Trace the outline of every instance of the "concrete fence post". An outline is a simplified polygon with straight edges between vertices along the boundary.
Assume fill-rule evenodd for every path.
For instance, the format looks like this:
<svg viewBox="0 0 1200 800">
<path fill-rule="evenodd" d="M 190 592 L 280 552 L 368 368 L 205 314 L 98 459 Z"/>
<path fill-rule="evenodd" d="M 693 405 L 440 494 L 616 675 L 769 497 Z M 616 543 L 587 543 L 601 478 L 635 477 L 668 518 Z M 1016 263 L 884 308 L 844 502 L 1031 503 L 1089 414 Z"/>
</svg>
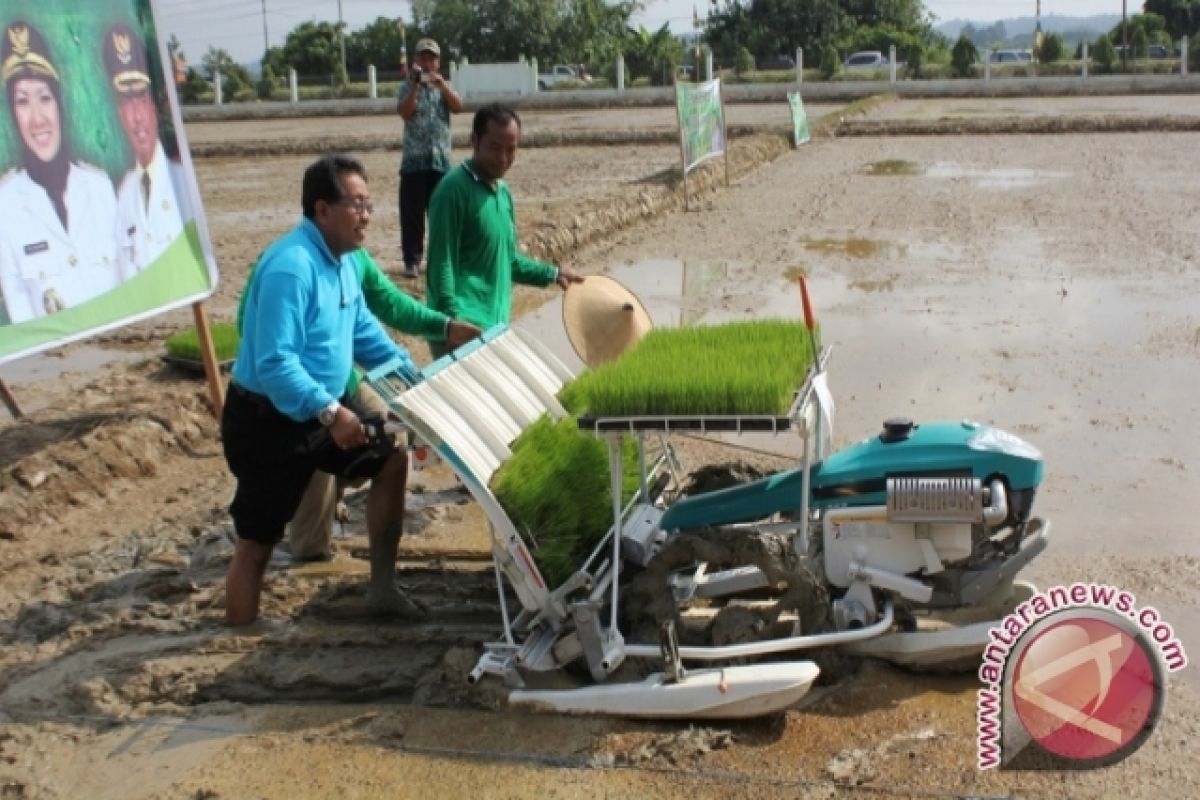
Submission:
<svg viewBox="0 0 1200 800">
<path fill-rule="evenodd" d="M 296 70 L 293 68 L 289 68 L 288 76 L 290 100 L 291 104 L 297 104 L 299 99 L 298 90 L 298 78 Z"/>
<path fill-rule="evenodd" d="M 894 44 L 889 46 L 889 61 L 890 83 L 895 84 L 897 79 L 897 67 L 896 48 Z"/>
<path fill-rule="evenodd" d="M 802 84 L 803 80 L 803 74 L 804 64 L 803 60 L 804 54 L 803 48 L 797 46 L 795 58 L 796 80 L 797 85 Z"/>
<path fill-rule="evenodd" d="M 713 78 L 713 56 L 711 48 L 705 47 L 705 80 L 710 82 Z"/>
<path fill-rule="evenodd" d="M 534 57 L 529 60 L 530 70 L 533 77 L 533 91 L 536 92 L 540 90 L 538 74 L 539 74 L 538 58 Z"/>
<path fill-rule="evenodd" d="M 1082 43 L 1081 56 L 1081 64 L 1082 70 L 1081 75 L 1084 80 L 1088 77 L 1089 65 L 1089 46 L 1086 41 Z"/>
<path fill-rule="evenodd" d="M 223 105 L 223 97 L 222 76 L 220 70 L 217 68 L 214 72 L 214 80 L 215 102 L 216 105 Z"/>
<path fill-rule="evenodd" d="M 984 49 L 984 78 L 985 82 L 990 81 L 991 76 L 990 72 L 991 60 L 991 49 Z"/>
<path fill-rule="evenodd" d="M 616 87 L 618 92 L 623 92 L 625 88 L 625 62 L 623 54 L 618 54 L 616 62 Z"/>
<path fill-rule="evenodd" d="M 1188 36 L 1185 35 L 1180 38 L 1180 51 L 1181 55 L 1180 66 L 1180 72 L 1181 76 L 1187 76 L 1189 68 L 1189 52 L 1188 47 L 1189 43 Z"/>
<path fill-rule="evenodd" d="M 368 68 L 369 92 L 369 97 L 372 99 L 376 99 L 378 95 L 377 90 L 377 76 L 376 67 L 373 65 L 369 65 Z"/>
</svg>

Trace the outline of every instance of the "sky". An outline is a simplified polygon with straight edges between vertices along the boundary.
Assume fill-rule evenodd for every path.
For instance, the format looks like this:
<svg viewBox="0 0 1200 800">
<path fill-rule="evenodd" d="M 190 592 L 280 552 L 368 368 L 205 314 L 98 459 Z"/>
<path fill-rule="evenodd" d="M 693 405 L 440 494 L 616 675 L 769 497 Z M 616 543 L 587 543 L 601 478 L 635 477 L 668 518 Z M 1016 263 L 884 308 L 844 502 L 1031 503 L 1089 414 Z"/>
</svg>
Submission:
<svg viewBox="0 0 1200 800">
<path fill-rule="evenodd" d="M 339 0 L 162 0 L 157 0 L 161 30 L 177 36 L 190 63 L 197 64 L 210 45 L 225 49 L 239 62 L 258 61 L 264 50 L 264 5 L 266 10 L 267 41 L 273 46 L 281 44 L 289 31 L 305 20 L 337 21 L 339 12 Z M 1034 15 L 1037 0 L 926 0 L 925 5 L 940 21 L 959 19 L 983 22 Z M 708 6 L 707 0 L 646 0 L 646 10 L 634 21 L 655 30 L 667 22 L 676 33 L 691 30 L 693 7 L 703 17 Z M 342 15 L 351 30 L 362 27 L 379 16 L 411 18 L 411 6 L 407 0 L 340 0 Z M 1042 15 L 1083 16 L 1121 12 L 1120 0 L 1042 0 Z M 1130 0 L 1128 14 L 1141 11 L 1141 2 Z"/>
</svg>

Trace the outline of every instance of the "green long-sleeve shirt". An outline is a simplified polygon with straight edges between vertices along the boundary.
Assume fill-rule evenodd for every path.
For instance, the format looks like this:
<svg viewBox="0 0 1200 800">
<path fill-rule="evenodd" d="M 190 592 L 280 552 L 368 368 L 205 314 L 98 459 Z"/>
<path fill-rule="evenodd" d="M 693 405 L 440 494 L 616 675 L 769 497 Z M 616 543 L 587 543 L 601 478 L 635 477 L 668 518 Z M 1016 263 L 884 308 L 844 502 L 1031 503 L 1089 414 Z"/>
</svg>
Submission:
<svg viewBox="0 0 1200 800">
<path fill-rule="evenodd" d="M 475 172 L 472 162 L 467 160 L 440 181 L 430 201 L 426 296 L 428 306 L 453 318 L 473 323 L 484 330 L 510 319 L 512 283 L 547 286 L 559 276 L 556 267 L 521 254 L 517 248 L 515 209 L 510 191 L 502 179 L 492 187 Z"/>
<path fill-rule="evenodd" d="M 441 341 L 445 339 L 447 326 L 450 320 L 448 316 L 423 304 L 395 286 L 364 248 L 355 252 L 355 264 L 365 301 L 369 310 L 384 324 L 403 333 L 420 336 L 428 340 Z M 248 290 L 257 268 L 257 261 L 250 273 L 240 299 L 237 316 L 237 327 L 240 335 L 242 329 Z M 356 370 L 351 373 L 346 389 L 346 395 L 354 395 L 360 381 L 360 376 Z"/>
</svg>

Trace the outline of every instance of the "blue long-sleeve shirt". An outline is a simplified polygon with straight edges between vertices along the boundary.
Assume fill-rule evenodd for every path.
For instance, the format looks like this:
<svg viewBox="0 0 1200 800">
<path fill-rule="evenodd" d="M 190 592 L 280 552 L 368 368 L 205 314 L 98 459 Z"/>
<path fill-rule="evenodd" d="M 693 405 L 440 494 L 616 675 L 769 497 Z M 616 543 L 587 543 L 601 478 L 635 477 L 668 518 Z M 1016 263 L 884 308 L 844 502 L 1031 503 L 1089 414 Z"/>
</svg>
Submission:
<svg viewBox="0 0 1200 800">
<path fill-rule="evenodd" d="M 318 228 L 306 218 L 298 226 L 265 250 L 248 291 L 242 338 L 232 373 L 234 381 L 247 390 L 265 395 L 280 412 L 297 421 L 311 420 L 343 393 L 355 361 L 370 370 L 398 357 L 412 363 L 407 351 L 392 342 L 365 304 L 352 252 L 335 259 Z"/>
</svg>

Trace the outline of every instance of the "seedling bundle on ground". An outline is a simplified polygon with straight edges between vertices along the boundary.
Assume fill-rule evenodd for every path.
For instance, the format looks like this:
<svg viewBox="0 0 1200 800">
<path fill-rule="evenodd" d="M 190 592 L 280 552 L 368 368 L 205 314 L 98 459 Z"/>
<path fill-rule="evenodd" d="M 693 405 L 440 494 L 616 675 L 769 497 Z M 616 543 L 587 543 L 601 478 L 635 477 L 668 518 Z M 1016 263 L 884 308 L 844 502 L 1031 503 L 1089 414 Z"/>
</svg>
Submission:
<svg viewBox="0 0 1200 800">
<path fill-rule="evenodd" d="M 169 358 L 180 361 L 202 362 L 202 352 L 197 329 L 194 326 L 168 336 L 164 343 Z M 235 358 L 240 341 L 236 326 L 232 323 L 219 322 L 209 325 L 217 361 L 225 362 Z"/>
</svg>

